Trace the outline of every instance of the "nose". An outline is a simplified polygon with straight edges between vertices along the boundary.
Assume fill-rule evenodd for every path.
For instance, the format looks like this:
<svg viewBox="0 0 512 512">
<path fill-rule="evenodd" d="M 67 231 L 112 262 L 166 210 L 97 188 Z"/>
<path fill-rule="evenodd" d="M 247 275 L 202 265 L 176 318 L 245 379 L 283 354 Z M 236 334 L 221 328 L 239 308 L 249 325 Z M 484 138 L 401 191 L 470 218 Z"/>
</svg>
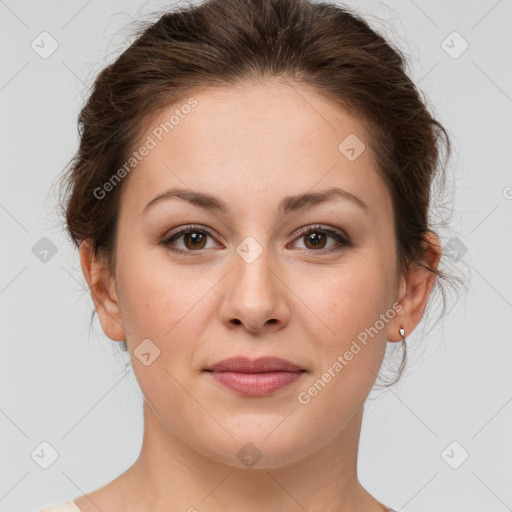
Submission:
<svg viewBox="0 0 512 512">
<path fill-rule="evenodd" d="M 228 274 L 224 280 L 223 301 L 220 312 L 223 323 L 229 328 L 243 328 L 254 334 L 266 331 L 274 332 L 283 328 L 289 323 L 290 314 L 286 299 L 286 293 L 287 287 L 279 275 L 279 269 L 273 267 L 263 253 L 255 261 L 249 262 L 236 255 L 233 269 Z"/>
</svg>

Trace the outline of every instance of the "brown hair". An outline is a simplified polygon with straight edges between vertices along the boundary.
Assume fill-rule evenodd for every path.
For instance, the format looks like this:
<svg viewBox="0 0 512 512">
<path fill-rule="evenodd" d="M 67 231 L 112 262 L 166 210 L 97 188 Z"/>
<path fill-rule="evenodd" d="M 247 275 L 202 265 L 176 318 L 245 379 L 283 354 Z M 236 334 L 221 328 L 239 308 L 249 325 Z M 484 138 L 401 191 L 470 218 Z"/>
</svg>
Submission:
<svg viewBox="0 0 512 512">
<path fill-rule="evenodd" d="M 89 239 L 96 253 L 106 256 L 111 269 L 115 269 L 116 226 L 121 194 L 126 178 L 109 193 L 108 200 L 97 199 L 93 191 L 103 186 L 124 163 L 147 128 L 164 108 L 211 86 L 234 86 L 244 82 L 273 79 L 310 86 L 363 123 L 367 131 L 369 144 L 376 155 L 377 169 L 389 188 L 393 200 L 399 270 L 404 272 L 413 264 L 424 266 L 437 275 L 435 288 L 439 288 L 439 279 L 450 280 L 440 268 L 431 268 L 426 264 L 424 235 L 431 229 L 429 218 L 431 191 L 434 178 L 444 181 L 444 166 L 450 155 L 450 139 L 445 129 L 427 110 L 426 103 L 405 71 L 406 61 L 402 53 L 371 28 L 367 22 L 344 6 L 300 0 L 210 0 L 161 14 L 157 21 L 142 27 L 135 40 L 116 60 L 101 71 L 95 80 L 92 92 L 78 118 L 80 145 L 64 176 L 61 207 L 72 242 L 78 247 L 82 240 Z M 446 161 L 441 163 L 441 149 L 445 149 Z"/>
</svg>

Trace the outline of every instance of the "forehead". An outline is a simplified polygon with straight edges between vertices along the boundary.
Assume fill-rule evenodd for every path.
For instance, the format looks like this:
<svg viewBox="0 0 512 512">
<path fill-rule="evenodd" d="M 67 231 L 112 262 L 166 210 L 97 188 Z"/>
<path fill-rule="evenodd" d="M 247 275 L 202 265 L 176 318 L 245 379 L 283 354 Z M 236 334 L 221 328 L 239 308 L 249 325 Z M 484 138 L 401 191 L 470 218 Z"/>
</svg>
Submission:
<svg viewBox="0 0 512 512">
<path fill-rule="evenodd" d="M 140 160 L 131 176 L 123 203 L 130 202 L 139 213 L 153 196 L 175 186 L 216 192 L 228 201 L 242 200 L 247 202 L 264 194 L 268 197 L 281 196 L 332 186 L 339 186 L 362 198 L 367 203 L 375 202 L 385 191 L 385 186 L 377 172 L 373 154 L 362 124 L 339 107 L 335 106 L 312 89 L 303 85 L 287 83 L 243 84 L 227 88 L 210 88 L 194 93 L 160 112 L 139 142 L 139 147 L 151 140 L 151 150 Z"/>
<path fill-rule="evenodd" d="M 339 156 L 338 144 L 349 134 L 355 134 L 362 140 L 367 138 L 362 125 L 355 119 L 308 87 L 290 83 L 241 84 L 230 88 L 209 88 L 192 95 L 187 99 L 168 107 L 153 124 L 154 129 L 164 128 L 161 142 L 168 142 L 175 154 L 197 158 L 209 154 L 213 158 L 227 157 L 229 161 L 237 159 L 242 163 L 256 157 L 268 162 L 280 155 L 292 159 L 294 153 L 298 158 L 312 160 L 321 156 L 317 150 L 327 151 L 332 155 Z M 185 110 L 185 104 L 193 97 L 197 105 L 178 119 L 173 115 L 176 111 Z M 173 116 L 175 125 L 166 134 L 165 125 Z"/>
</svg>

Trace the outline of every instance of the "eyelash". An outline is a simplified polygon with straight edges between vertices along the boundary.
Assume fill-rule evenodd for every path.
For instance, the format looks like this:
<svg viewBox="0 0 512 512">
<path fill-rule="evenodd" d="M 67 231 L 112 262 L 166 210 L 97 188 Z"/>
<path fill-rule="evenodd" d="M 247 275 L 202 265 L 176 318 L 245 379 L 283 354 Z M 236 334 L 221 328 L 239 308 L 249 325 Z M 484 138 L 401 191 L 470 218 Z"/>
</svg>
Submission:
<svg viewBox="0 0 512 512">
<path fill-rule="evenodd" d="M 321 232 L 335 239 L 338 244 L 326 249 L 300 249 L 309 253 L 318 253 L 321 255 L 342 250 L 346 247 L 354 247 L 351 239 L 345 234 L 329 228 L 323 228 L 317 224 L 300 229 L 298 235 L 292 241 L 302 238 L 306 235 L 315 232 Z M 201 254 L 205 249 L 195 251 L 193 250 L 186 250 L 171 248 L 170 244 L 186 234 L 198 232 L 209 235 L 210 237 L 215 238 L 210 230 L 198 225 L 191 225 L 179 229 L 178 231 L 167 237 L 163 238 L 160 244 L 175 254 L 184 255 L 189 255 L 192 253 L 197 253 Z"/>
</svg>

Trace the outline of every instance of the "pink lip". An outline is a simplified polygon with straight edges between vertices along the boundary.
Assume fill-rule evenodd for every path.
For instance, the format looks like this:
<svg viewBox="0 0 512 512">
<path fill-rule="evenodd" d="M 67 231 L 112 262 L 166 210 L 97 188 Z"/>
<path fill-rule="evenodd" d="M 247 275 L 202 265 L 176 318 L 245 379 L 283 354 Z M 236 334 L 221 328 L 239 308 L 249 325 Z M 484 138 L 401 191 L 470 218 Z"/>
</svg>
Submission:
<svg viewBox="0 0 512 512">
<path fill-rule="evenodd" d="M 237 357 L 224 360 L 211 366 L 206 369 L 216 381 L 222 384 L 232 390 L 250 396 L 261 396 L 270 394 L 290 384 L 298 379 L 306 371 L 298 366 L 284 359 L 272 357 L 264 357 L 254 360 L 243 357 Z"/>
</svg>

